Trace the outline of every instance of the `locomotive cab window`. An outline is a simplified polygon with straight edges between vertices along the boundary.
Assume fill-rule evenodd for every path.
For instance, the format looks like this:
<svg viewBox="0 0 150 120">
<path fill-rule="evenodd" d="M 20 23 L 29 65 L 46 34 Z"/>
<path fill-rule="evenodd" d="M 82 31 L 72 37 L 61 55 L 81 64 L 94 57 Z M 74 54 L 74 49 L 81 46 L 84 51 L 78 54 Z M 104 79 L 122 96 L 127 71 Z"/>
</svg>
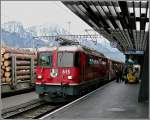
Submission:
<svg viewBox="0 0 150 120">
<path fill-rule="evenodd" d="M 79 65 L 79 53 L 77 52 L 58 52 L 58 58 L 57 65 L 60 67 L 78 67 Z"/>
<path fill-rule="evenodd" d="M 39 56 L 39 65 L 42 66 L 47 66 L 51 67 L 52 65 L 52 53 L 40 53 Z"/>
</svg>

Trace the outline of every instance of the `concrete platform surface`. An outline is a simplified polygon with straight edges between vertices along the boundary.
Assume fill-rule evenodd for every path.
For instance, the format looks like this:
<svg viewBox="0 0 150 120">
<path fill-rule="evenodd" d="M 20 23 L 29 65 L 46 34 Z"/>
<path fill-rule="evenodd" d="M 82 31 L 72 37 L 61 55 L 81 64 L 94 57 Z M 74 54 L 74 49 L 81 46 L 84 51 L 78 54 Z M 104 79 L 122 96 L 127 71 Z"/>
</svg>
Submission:
<svg viewBox="0 0 150 120">
<path fill-rule="evenodd" d="M 112 82 L 104 86 L 93 93 L 76 102 L 75 103 L 63 108 L 56 112 L 45 117 L 47 119 L 53 118 L 54 119 L 88 119 L 111 118 L 113 119 L 118 118 L 125 118 L 129 119 L 138 118 L 144 119 L 148 118 L 148 103 L 138 103 L 138 96 L 139 88 L 139 84 L 128 84 Z"/>
<path fill-rule="evenodd" d="M 1 99 L 2 103 L 2 109 L 13 107 L 17 105 L 19 105 L 30 101 L 38 98 L 38 95 L 34 92 L 29 92 L 31 93 L 27 93 L 13 96 L 4 98 Z"/>
</svg>

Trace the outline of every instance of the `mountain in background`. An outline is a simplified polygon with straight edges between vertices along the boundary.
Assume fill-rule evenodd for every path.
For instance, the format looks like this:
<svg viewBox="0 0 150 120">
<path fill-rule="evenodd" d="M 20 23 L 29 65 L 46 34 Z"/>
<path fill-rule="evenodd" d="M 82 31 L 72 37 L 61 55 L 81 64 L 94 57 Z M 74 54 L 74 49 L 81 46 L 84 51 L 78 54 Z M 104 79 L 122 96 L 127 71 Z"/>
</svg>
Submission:
<svg viewBox="0 0 150 120">
<path fill-rule="evenodd" d="M 46 24 L 37 26 L 33 26 L 28 28 L 24 28 L 24 27 L 20 22 L 12 21 L 10 22 L 8 22 L 1 25 L 1 38 L 3 45 L 10 46 L 8 47 L 23 48 L 32 48 L 33 46 L 33 36 L 41 36 L 58 35 L 68 35 L 69 33 L 64 29 L 57 25 L 50 25 Z M 80 39 L 79 42 L 84 45 L 92 48 L 104 54 L 105 56 L 115 60 L 124 61 L 125 58 L 123 54 L 115 48 L 113 48 L 111 47 L 109 42 L 99 42 L 95 45 L 90 39 Z M 56 45 L 58 45 L 58 42 L 53 39 L 49 40 L 43 39 L 34 39 L 34 45 L 36 48 L 45 47 Z"/>
<path fill-rule="evenodd" d="M 69 34 L 66 30 L 57 25 L 54 25 L 44 24 L 42 25 L 34 26 L 27 28 L 26 27 L 26 31 L 30 32 L 33 36 L 47 36 L 58 35 L 62 35 L 60 34 L 65 35 Z"/>
<path fill-rule="evenodd" d="M 1 37 L 2 43 L 6 46 L 17 48 L 31 48 L 32 46 L 33 40 L 32 42 L 33 38 L 31 33 L 26 31 L 26 30 L 21 23 L 13 21 L 9 22 L 8 22 L 1 25 Z M 39 45 L 43 46 L 46 44 L 43 41 L 39 40 L 37 40 L 37 44 L 41 44 Z"/>
</svg>

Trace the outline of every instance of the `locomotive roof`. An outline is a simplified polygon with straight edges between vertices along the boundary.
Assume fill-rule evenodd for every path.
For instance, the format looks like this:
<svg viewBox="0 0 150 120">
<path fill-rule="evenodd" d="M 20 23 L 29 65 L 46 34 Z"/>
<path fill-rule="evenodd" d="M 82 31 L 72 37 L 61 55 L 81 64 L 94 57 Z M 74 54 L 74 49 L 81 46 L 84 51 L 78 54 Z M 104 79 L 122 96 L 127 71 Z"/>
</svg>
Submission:
<svg viewBox="0 0 150 120">
<path fill-rule="evenodd" d="M 88 54 L 97 55 L 95 56 L 105 57 L 104 54 L 101 53 L 96 51 L 97 50 L 92 50 L 92 49 L 85 46 L 79 45 L 74 45 L 66 46 L 68 45 L 64 46 L 60 46 L 58 47 L 54 46 L 47 49 L 43 51 L 39 51 L 41 52 L 52 51 L 56 50 L 59 51 L 80 51 L 84 52 Z"/>
</svg>

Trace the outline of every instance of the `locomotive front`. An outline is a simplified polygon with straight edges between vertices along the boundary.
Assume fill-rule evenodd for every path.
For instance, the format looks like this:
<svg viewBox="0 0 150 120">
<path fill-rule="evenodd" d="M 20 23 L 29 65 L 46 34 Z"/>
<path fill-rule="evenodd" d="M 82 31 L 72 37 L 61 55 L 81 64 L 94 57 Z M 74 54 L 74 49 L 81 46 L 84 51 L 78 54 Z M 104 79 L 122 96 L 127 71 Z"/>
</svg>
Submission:
<svg viewBox="0 0 150 120">
<path fill-rule="evenodd" d="M 80 82 L 80 78 L 79 59 L 79 51 L 61 50 L 56 49 L 51 51 L 47 51 L 39 52 L 38 55 L 38 65 L 36 69 L 36 93 L 39 94 L 39 97 L 47 101 L 51 100 L 53 98 L 60 97 L 64 97 L 68 95 L 74 95 L 78 94 L 78 88 L 77 90 L 78 85 Z"/>
</svg>

